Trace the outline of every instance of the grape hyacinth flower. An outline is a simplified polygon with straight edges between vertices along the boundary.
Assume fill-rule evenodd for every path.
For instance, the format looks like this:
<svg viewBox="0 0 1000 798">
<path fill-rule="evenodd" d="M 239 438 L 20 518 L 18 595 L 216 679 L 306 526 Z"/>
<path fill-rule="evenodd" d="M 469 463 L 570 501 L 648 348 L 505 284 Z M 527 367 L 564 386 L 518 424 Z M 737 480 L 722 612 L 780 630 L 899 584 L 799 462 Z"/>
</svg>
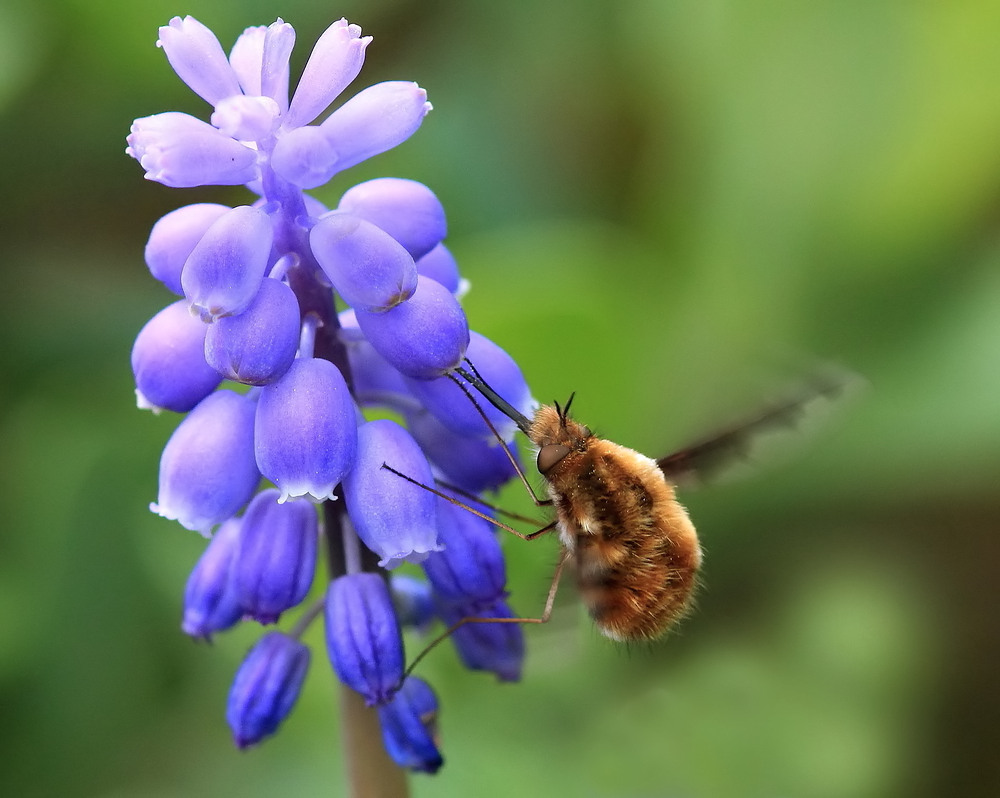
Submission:
<svg viewBox="0 0 1000 798">
<path fill-rule="evenodd" d="M 516 473 L 509 457 L 455 381 L 455 369 L 470 361 L 519 412 L 530 413 L 534 401 L 514 359 L 470 328 L 459 300 L 468 287 L 444 241 L 447 230 L 444 209 L 428 186 L 389 176 L 346 188 L 334 208 L 304 193 L 410 138 L 431 108 L 423 89 L 409 81 L 387 81 L 364 89 L 320 119 L 360 72 L 371 38 L 342 18 L 321 34 L 290 97 L 289 60 L 296 32 L 284 21 L 245 30 L 227 56 L 213 32 L 191 17 L 176 17 L 160 30 L 158 43 L 178 77 L 211 106 L 207 121 L 172 111 L 135 119 L 125 152 L 140 163 L 147 179 L 172 187 L 244 186 L 251 192 L 241 206 L 199 202 L 173 210 L 154 224 L 144 253 L 149 272 L 177 297 L 140 331 L 131 355 L 139 407 L 186 414 L 163 450 L 155 512 L 211 539 L 186 584 L 182 628 L 190 636 L 205 640 L 242 622 L 273 624 L 314 596 L 290 631 L 268 631 L 250 651 L 232 683 L 226 714 L 238 747 L 252 746 L 276 730 L 292 710 L 308 668 L 309 650 L 301 635 L 315 618 L 324 618 L 327 654 L 339 679 L 378 710 L 386 751 L 401 767 L 434 773 L 443 762 L 433 733 L 438 700 L 428 685 L 405 670 L 403 627 L 427 629 L 435 617 L 449 624 L 470 616 L 509 618 L 505 566 L 496 533 L 487 522 L 421 488 L 446 480 L 470 497 L 498 487 Z M 520 624 L 467 624 L 451 637 L 463 662 L 508 681 L 519 678 L 524 653 Z M 428 580 L 386 573 L 404 562 L 422 563 Z M 506 439 L 514 433 L 508 419 L 487 408 L 489 420 Z M 320 552 L 329 566 L 325 578 L 315 574 Z M 387 409 L 406 425 L 383 418 Z"/>
</svg>

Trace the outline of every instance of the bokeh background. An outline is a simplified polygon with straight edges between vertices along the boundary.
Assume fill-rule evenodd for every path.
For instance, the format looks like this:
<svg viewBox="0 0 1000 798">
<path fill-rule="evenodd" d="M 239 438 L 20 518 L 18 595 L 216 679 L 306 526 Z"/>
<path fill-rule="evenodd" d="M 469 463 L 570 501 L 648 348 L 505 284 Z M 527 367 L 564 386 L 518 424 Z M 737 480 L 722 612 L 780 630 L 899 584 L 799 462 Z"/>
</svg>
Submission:
<svg viewBox="0 0 1000 798">
<path fill-rule="evenodd" d="M 179 596 L 201 539 L 149 513 L 160 450 L 177 419 L 136 411 L 127 357 L 136 331 L 171 298 L 145 271 L 141 252 L 151 223 L 178 204 L 204 200 L 244 202 L 239 189 L 172 191 L 146 181 L 122 148 L 132 118 L 166 110 L 207 113 L 155 49 L 156 29 L 173 15 L 191 13 L 214 29 L 227 49 L 244 27 L 283 17 L 298 29 L 297 66 L 328 22 L 345 14 L 375 37 L 358 88 L 384 79 L 416 79 L 436 108 L 410 142 L 339 177 L 319 194 L 331 203 L 354 182 L 380 175 L 412 176 L 434 188 L 449 211 L 451 245 L 473 287 L 465 302 L 473 325 L 516 355 L 540 400 L 576 398 L 577 415 L 607 437 L 657 455 L 764 399 L 772 387 L 818 360 L 841 362 L 865 377 L 871 388 L 788 461 L 737 483 L 685 495 L 708 554 L 697 614 L 661 645 L 622 648 L 599 638 L 567 590 L 549 626 L 529 629 L 524 682 L 507 686 L 462 670 L 444 646 L 420 668 L 441 694 L 445 767 L 439 776 L 412 780 L 417 796 L 984 796 L 1000 794 L 997 586 L 1000 557 L 1000 4 L 986 0 L 845 3 L 838 0 L 512 0 L 506 3 L 429 1 L 3 0 L 0 10 L 0 530 L 0 794 L 13 796 L 338 795 L 344 788 L 335 690 L 316 628 L 314 666 L 300 704 L 279 735 L 247 754 L 233 750 L 222 715 L 231 672 L 255 636 L 246 629 L 199 647 L 179 633 Z M 514 606 L 528 616 L 540 610 L 556 553 L 554 543 L 509 540 Z M 516 490 L 502 501 L 524 508 Z"/>
</svg>

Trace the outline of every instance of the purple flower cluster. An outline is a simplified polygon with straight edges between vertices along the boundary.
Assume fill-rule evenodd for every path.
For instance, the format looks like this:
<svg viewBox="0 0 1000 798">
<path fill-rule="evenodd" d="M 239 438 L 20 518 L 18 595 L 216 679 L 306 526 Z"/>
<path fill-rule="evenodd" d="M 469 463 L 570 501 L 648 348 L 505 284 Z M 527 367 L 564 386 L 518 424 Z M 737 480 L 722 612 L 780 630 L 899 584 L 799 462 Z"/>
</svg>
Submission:
<svg viewBox="0 0 1000 798">
<path fill-rule="evenodd" d="M 516 472 L 481 416 L 452 376 L 467 359 L 515 407 L 527 413 L 533 400 L 517 365 L 502 349 L 470 329 L 458 298 L 467 287 L 444 243 L 446 223 L 442 205 L 426 185 L 394 177 L 371 180 L 346 190 L 334 210 L 302 192 L 324 184 L 346 169 L 408 139 L 430 109 L 424 90 L 410 82 L 384 82 L 363 90 L 315 123 L 359 73 L 371 38 L 341 19 L 321 34 L 290 99 L 288 61 L 295 33 L 284 21 L 245 30 L 227 57 L 212 31 L 189 16 L 162 27 L 159 42 L 176 74 L 214 108 L 209 123 L 183 113 L 163 113 L 135 120 L 125 150 L 145 168 L 146 178 L 169 186 L 244 185 L 257 196 L 249 205 L 190 204 L 167 214 L 153 226 L 144 256 L 151 273 L 180 298 L 152 318 L 138 336 L 131 354 L 139 407 L 186 413 L 161 454 L 159 495 L 151 510 L 211 538 L 186 585 L 182 627 L 191 637 L 208 638 L 247 619 L 269 625 L 303 602 L 313 588 L 321 536 L 331 568 L 323 595 L 290 632 L 269 632 L 250 650 L 231 687 L 227 715 L 237 746 L 250 746 L 275 731 L 295 703 L 309 664 L 309 649 L 298 639 L 311 619 L 323 615 L 328 656 L 338 677 L 379 710 L 387 751 L 404 767 L 433 772 L 442 764 L 432 730 L 437 701 L 429 685 L 405 673 L 402 626 L 426 629 L 435 617 L 449 624 L 465 616 L 509 618 L 504 561 L 492 525 L 419 486 L 447 483 L 471 496 L 498 487 Z M 466 624 L 452 638 L 464 663 L 510 681 L 519 678 L 524 646 L 518 624 Z M 421 563 L 426 579 L 386 574 L 402 562 Z M 490 407 L 486 412 L 501 435 L 512 439 L 514 426 Z M 405 423 L 363 415 L 369 408 L 392 411 Z"/>
</svg>

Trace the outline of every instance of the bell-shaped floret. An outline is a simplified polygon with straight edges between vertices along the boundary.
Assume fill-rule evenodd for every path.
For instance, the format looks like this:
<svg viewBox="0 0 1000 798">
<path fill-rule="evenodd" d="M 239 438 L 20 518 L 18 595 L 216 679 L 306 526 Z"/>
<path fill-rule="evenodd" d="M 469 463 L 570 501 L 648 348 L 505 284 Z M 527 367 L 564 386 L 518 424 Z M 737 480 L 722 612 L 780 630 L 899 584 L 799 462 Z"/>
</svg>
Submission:
<svg viewBox="0 0 1000 798">
<path fill-rule="evenodd" d="M 223 523 L 213 536 L 188 579 L 185 590 L 182 629 L 189 636 L 209 640 L 214 633 L 231 628 L 242 618 L 243 612 L 235 587 L 232 567 L 241 521 L 235 517 Z"/>
<path fill-rule="evenodd" d="M 428 380 L 441 376 L 461 364 L 469 342 L 468 324 L 464 312 L 455 297 L 439 283 L 427 277 L 418 277 L 416 290 L 410 299 L 386 312 L 370 313 L 357 309 L 356 316 L 360 329 L 378 353 L 403 374 L 417 379 Z"/>
<path fill-rule="evenodd" d="M 204 348 L 204 358 L 220 373 L 229 379 L 252 385 L 264 385 L 276 381 L 286 372 L 293 362 L 299 342 L 300 324 L 300 309 L 294 293 L 288 285 L 276 279 L 265 278 L 251 304 L 239 315 L 223 317 L 208 325 Z"/>
<path fill-rule="evenodd" d="M 432 554 L 423 562 L 422 566 L 438 597 L 445 602 L 491 604 L 505 595 L 506 571 L 502 551 L 492 525 L 478 516 L 442 498 L 437 498 L 439 540 L 444 546 L 443 550 Z"/>
<path fill-rule="evenodd" d="M 315 188 L 329 181 L 335 174 L 396 146 L 411 136 L 418 128 L 431 106 L 426 100 L 426 92 L 414 83 L 400 81 L 381 83 L 364 90 L 335 111 L 322 125 L 301 127 L 290 130 L 277 139 L 269 164 L 277 174 L 288 182 L 305 189 Z"/>
<path fill-rule="evenodd" d="M 170 187 L 181 188 L 208 185 L 237 185 L 249 183 L 259 178 L 256 151 L 231 138 L 207 123 L 187 114 L 176 112 L 166 112 L 134 120 L 127 141 L 126 153 L 137 160 L 145 171 L 145 178 Z"/>
<path fill-rule="evenodd" d="M 379 707 L 378 711 L 382 732 L 384 745 L 391 758 L 401 767 L 418 772 L 435 774 L 444 763 L 437 744 L 437 723 L 438 701 L 432 689 L 419 677 L 409 676 L 389 703 Z"/>
<path fill-rule="evenodd" d="M 416 265 L 418 274 L 434 279 L 454 294 L 459 294 L 463 288 L 463 283 L 456 260 L 450 251 L 443 243 L 439 244 L 417 260 Z"/>
<path fill-rule="evenodd" d="M 250 500 L 260 478 L 254 457 L 254 418 L 256 406 L 252 399 L 227 390 L 219 390 L 202 400 L 178 426 L 166 444 L 160 462 L 158 502 L 151 505 L 151 510 L 168 519 L 179 521 L 184 527 L 207 535 L 211 528 L 231 517 Z"/>
<path fill-rule="evenodd" d="M 239 206 L 221 216 L 206 232 L 190 254 L 183 268 L 181 280 L 185 295 L 196 311 L 207 321 L 243 312 L 257 295 L 269 260 L 273 236 L 271 220 L 262 210 L 248 206 Z"/>
<path fill-rule="evenodd" d="M 279 503 L 279 490 L 269 489 L 258 494 L 249 505 L 242 520 L 233 566 L 236 594 L 245 613 L 259 622 L 266 624 L 276 622 L 283 612 L 301 603 L 310 588 L 315 571 L 318 531 L 316 508 L 309 502 Z"/>
<path fill-rule="evenodd" d="M 289 92 L 289 60 L 295 41 L 295 32 L 293 27 L 279 18 L 267 27 L 263 43 L 261 75 L 261 94 L 271 98 L 276 102 L 283 114 L 287 111 Z"/>
<path fill-rule="evenodd" d="M 389 700 L 399 685 L 404 671 L 403 643 L 400 629 L 386 581 L 378 574 L 363 572 L 338 577 L 332 581 L 328 589 L 325 608 L 326 641 L 329 658 L 340 681 L 363 696 L 369 706 L 382 704 Z"/>
<path fill-rule="evenodd" d="M 451 639 L 464 665 L 469 669 L 493 672 L 500 681 L 520 681 L 524 655 L 524 644 L 522 624 L 514 622 L 498 623 L 474 623 L 466 623 L 454 630 Z M 502 598 L 492 604 L 452 605 L 442 606 L 440 613 L 444 623 L 451 625 L 466 617 L 495 618 L 503 619 L 516 617 Z"/>
<path fill-rule="evenodd" d="M 160 28 L 157 46 L 162 47 L 174 72 L 195 92 L 213 106 L 225 98 L 240 93 L 239 82 L 217 38 L 211 30 L 191 16 L 183 18 L 175 17 L 167 25 Z"/>
<path fill-rule="evenodd" d="M 340 199 L 338 210 L 354 214 L 372 223 L 387 233 L 404 247 L 415 260 L 423 257 L 441 242 L 447 231 L 445 212 L 440 202 L 431 190 L 421 183 L 408 179 L 385 177 L 367 181 L 350 188 Z"/>
<path fill-rule="evenodd" d="M 374 312 L 384 311 L 394 307 L 412 296 L 417 284 L 417 271 L 412 257 L 394 238 L 375 225 L 352 213 L 335 211 L 321 218 L 310 231 L 310 247 L 317 261 L 345 302 L 354 308 Z"/>
<path fill-rule="evenodd" d="M 159 280 L 172 292 L 182 297 L 181 272 L 185 262 L 198 242 L 212 224 L 231 208 L 224 205 L 209 203 L 198 203 L 181 207 L 161 217 L 153 226 L 145 248 L 145 261 L 152 275 Z"/>
<path fill-rule="evenodd" d="M 250 96 L 258 96 L 262 94 L 261 85 L 264 45 L 268 30 L 267 26 L 253 26 L 247 28 L 237 39 L 230 52 L 229 61 L 237 77 L 244 94 Z"/>
<path fill-rule="evenodd" d="M 410 389 L 428 410 L 443 424 L 458 435 L 496 438 L 466 392 L 448 376 L 432 380 L 409 380 Z M 512 357 L 497 345 L 473 330 L 466 356 L 486 383 L 519 412 L 530 416 L 533 403 L 529 389 L 521 371 Z M 477 391 L 462 380 L 501 437 L 508 440 L 517 429 L 515 422 L 483 398 Z"/>
<path fill-rule="evenodd" d="M 406 413 L 408 428 L 433 466 L 439 470 L 447 482 L 466 491 L 477 494 L 487 490 L 495 490 L 518 474 L 507 454 L 495 439 L 461 436 L 454 433 L 426 411 Z M 511 439 L 506 442 L 512 454 L 517 458 L 516 443 Z"/>
<path fill-rule="evenodd" d="M 436 609 L 432 589 L 429 582 L 409 575 L 396 572 L 389 576 L 389 586 L 392 599 L 400 625 L 404 627 L 414 627 L 424 632 L 436 617 Z"/>
<path fill-rule="evenodd" d="M 276 102 L 269 97 L 255 96 L 245 96 L 241 94 L 226 99 L 218 103 L 211 119 L 211 124 L 230 137 L 243 141 L 261 141 L 267 139 L 277 127 L 280 110 Z"/>
<path fill-rule="evenodd" d="M 356 462 L 344 480 L 344 494 L 349 516 L 358 534 L 367 547 L 380 557 L 379 566 L 392 569 L 404 561 L 419 563 L 430 553 L 441 548 L 438 541 L 435 496 L 424 488 L 388 470 L 385 465 L 424 485 L 431 485 L 432 477 L 429 465 L 419 447 L 406 430 L 392 420 L 381 419 L 361 424 L 358 430 L 358 449 Z"/>
<path fill-rule="evenodd" d="M 256 457 L 261 472 L 281 490 L 281 502 L 291 497 L 307 496 L 318 502 L 332 498 L 334 489 L 354 462 L 357 449 L 356 409 L 344 378 L 334 364 L 323 359 L 305 358 L 295 360 L 281 379 L 261 390 L 256 422 Z"/>
<path fill-rule="evenodd" d="M 132 350 L 131 359 L 136 385 L 137 404 L 140 408 L 157 410 L 166 409 L 178 412 L 188 412 L 216 388 L 221 380 L 219 372 L 206 362 L 204 351 L 207 326 L 189 312 L 186 301 L 181 300 L 168 306 L 155 315 L 143 328 L 137 337 Z"/>
<path fill-rule="evenodd" d="M 263 636 L 248 653 L 238 671 L 228 697 L 226 716 L 236 747 L 243 749 L 258 743 L 275 732 L 294 707 L 308 670 L 310 659 L 309 649 L 298 640 L 276 630 Z"/>
<path fill-rule="evenodd" d="M 361 37 L 361 26 L 348 24 L 347 19 L 341 19 L 333 24 L 320 36 L 304 68 L 283 123 L 286 129 L 296 128 L 310 123 L 329 106 L 358 75 L 364 62 L 365 49 L 372 40 L 371 36 Z"/>
<path fill-rule="evenodd" d="M 384 405 L 401 411 L 407 408 L 411 409 L 420 406 L 411 394 L 403 376 L 377 353 L 358 328 L 354 311 L 348 310 L 339 313 L 340 337 L 346 347 L 353 381 L 353 392 L 356 399 L 362 406 Z"/>
</svg>

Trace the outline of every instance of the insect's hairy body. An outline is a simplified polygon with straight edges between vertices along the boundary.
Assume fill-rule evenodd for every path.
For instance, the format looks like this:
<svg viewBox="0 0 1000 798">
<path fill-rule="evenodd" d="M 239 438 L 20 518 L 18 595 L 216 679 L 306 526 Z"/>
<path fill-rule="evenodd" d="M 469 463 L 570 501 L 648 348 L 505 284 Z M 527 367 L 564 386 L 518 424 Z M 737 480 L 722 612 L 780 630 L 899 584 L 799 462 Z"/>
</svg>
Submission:
<svg viewBox="0 0 1000 798">
<path fill-rule="evenodd" d="M 689 610 L 702 555 L 694 527 L 656 462 L 630 449 L 594 436 L 586 427 L 569 418 L 567 409 L 542 405 L 526 434 L 539 449 L 538 467 L 547 482 L 547 490 L 555 508 L 561 542 L 571 556 L 579 592 L 601 633 L 617 641 L 659 638 Z"/>
</svg>

